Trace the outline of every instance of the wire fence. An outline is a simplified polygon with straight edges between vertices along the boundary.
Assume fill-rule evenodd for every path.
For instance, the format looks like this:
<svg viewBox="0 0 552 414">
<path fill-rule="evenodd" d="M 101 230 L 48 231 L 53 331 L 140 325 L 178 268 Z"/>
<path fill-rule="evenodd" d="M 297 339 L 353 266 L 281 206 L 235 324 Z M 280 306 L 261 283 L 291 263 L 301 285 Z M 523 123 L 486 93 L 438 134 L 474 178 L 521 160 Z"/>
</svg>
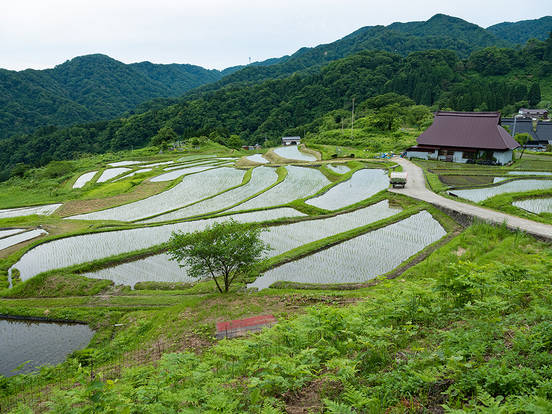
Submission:
<svg viewBox="0 0 552 414">
<path fill-rule="evenodd" d="M 85 384 L 74 381 L 77 376 L 75 370 L 67 367 L 65 363 L 54 367 L 45 367 L 34 373 L 25 375 L 22 381 L 8 378 L 3 383 L 0 375 L 0 414 L 8 413 L 21 405 L 29 407 L 38 413 L 46 411 L 48 407 L 48 403 L 59 390 L 68 390 Z M 126 368 L 130 367 L 157 363 L 161 357 L 167 350 L 164 343 L 157 341 L 152 346 L 120 355 L 108 361 L 103 361 L 93 357 L 81 362 L 82 375 L 78 377 L 80 381 L 84 379 L 88 382 L 113 380 L 120 379 Z"/>
</svg>

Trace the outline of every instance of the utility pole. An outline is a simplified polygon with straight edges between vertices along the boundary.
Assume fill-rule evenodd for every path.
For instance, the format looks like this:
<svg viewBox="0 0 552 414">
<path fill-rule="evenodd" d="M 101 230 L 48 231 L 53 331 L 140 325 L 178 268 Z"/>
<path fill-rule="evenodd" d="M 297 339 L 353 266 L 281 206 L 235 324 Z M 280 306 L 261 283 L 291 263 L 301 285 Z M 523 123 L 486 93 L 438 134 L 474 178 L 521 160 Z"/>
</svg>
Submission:
<svg viewBox="0 0 552 414">
<path fill-rule="evenodd" d="M 351 134 L 351 138 L 353 138 L 354 128 L 354 107 L 355 99 L 353 96 L 352 101 L 352 121 Z"/>
</svg>

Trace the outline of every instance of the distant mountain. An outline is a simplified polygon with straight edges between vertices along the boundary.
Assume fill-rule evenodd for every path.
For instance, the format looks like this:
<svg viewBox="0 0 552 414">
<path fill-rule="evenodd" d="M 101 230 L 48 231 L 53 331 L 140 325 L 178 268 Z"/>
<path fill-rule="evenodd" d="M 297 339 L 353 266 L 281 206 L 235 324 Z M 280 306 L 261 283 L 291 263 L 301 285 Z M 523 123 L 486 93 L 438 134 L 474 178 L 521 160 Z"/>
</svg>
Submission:
<svg viewBox="0 0 552 414">
<path fill-rule="evenodd" d="M 90 55 L 75 58 L 49 70 L 27 70 L 19 72 L 0 70 L 0 139 L 14 134 L 33 132 L 38 126 L 51 125 L 62 126 L 111 118 L 161 109 L 177 102 L 200 98 L 205 94 L 230 87 L 239 88 L 271 79 L 281 79 L 298 72 L 306 75 L 319 73 L 322 67 L 337 60 L 364 51 L 373 50 L 389 52 L 405 56 L 415 52 L 437 49 L 447 49 L 453 51 L 461 58 L 467 58 L 472 52 L 491 46 L 510 47 L 524 39 L 535 36 L 544 40 L 546 30 L 550 29 L 550 16 L 538 20 L 513 23 L 504 23 L 485 29 L 461 19 L 441 14 L 437 14 L 426 21 L 391 24 L 387 26 L 370 26 L 364 27 L 334 42 L 310 48 L 301 48 L 292 55 L 269 59 L 244 66 L 235 66 L 222 71 L 208 70 L 198 66 L 174 64 L 162 65 L 144 62 L 127 65 L 104 55 Z"/>
<path fill-rule="evenodd" d="M 538 19 L 518 21 L 514 23 L 510 22 L 501 23 L 488 27 L 487 30 L 499 38 L 515 44 L 524 45 L 530 38 L 536 38 L 540 40 L 546 40 L 552 31 L 552 16 L 546 16 Z"/>
<path fill-rule="evenodd" d="M 66 125 L 116 117 L 144 102 L 155 98 L 174 97 L 206 83 L 217 81 L 224 76 L 222 71 L 208 70 L 198 66 L 179 64 L 162 65 L 143 62 L 128 65 L 101 54 L 95 54 L 78 57 L 59 65 L 52 69 L 15 71 L 0 69 L 0 138 L 4 138 L 13 134 L 31 132 L 37 127 L 45 125 Z"/>
<path fill-rule="evenodd" d="M 441 14 L 437 14 L 428 20 L 420 22 L 396 23 L 386 26 L 366 26 L 334 42 L 317 46 L 312 48 L 301 48 L 292 55 L 260 62 L 254 63 L 214 83 L 200 88 L 198 92 L 218 89 L 225 86 L 233 84 L 258 82 L 266 79 L 284 77 L 299 71 L 316 71 L 322 66 L 338 59 L 366 50 L 378 50 L 401 54 L 405 56 L 413 52 L 434 49 L 448 49 L 454 51 L 461 57 L 466 58 L 474 51 L 490 46 L 508 47 L 512 44 L 490 33 L 483 28 L 458 18 Z"/>
</svg>

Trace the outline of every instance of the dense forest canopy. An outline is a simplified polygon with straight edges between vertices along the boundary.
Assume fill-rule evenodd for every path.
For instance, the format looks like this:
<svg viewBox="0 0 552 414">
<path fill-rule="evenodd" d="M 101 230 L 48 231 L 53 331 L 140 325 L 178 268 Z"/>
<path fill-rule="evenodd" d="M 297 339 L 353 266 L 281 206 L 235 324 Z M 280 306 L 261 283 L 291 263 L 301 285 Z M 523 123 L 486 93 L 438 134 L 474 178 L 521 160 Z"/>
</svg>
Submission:
<svg viewBox="0 0 552 414">
<path fill-rule="evenodd" d="M 145 62 L 126 65 L 107 56 L 98 54 L 79 57 L 47 70 L 26 70 L 18 72 L 0 69 L 0 139 L 18 133 L 26 133 L 34 131 L 37 127 L 50 124 L 67 125 L 116 117 L 144 102 L 159 97 L 175 97 L 203 84 L 216 81 L 228 73 L 190 65 L 162 65 Z"/>
<path fill-rule="evenodd" d="M 461 59 L 455 52 L 447 50 L 434 50 L 415 52 L 407 56 L 380 51 L 365 51 L 330 63 L 316 73 L 296 74 L 283 78 L 267 80 L 247 86 L 229 86 L 219 90 L 206 92 L 200 97 L 119 119 L 73 126 L 68 128 L 44 127 L 33 134 L 13 137 L 4 141 L 0 153 L 0 161 L 6 177 L 15 164 L 44 165 L 50 161 L 77 157 L 83 153 L 94 153 L 147 146 L 162 127 L 170 127 L 181 139 L 196 136 L 217 136 L 220 141 L 234 133 L 247 143 L 263 142 L 267 139 L 276 139 L 283 134 L 308 130 L 308 124 L 332 110 L 349 109 L 353 96 L 359 104 L 371 97 L 391 92 L 409 97 L 415 103 L 437 108 L 469 111 L 476 110 L 500 110 L 513 113 L 519 106 L 527 106 L 542 81 L 549 85 L 552 74 L 552 36 L 544 42 L 531 41 L 521 50 L 491 47 L 472 53 L 468 59 Z M 505 70 L 504 61 L 510 63 Z"/>
<path fill-rule="evenodd" d="M 413 52 L 434 49 L 447 49 L 455 52 L 461 58 L 466 58 L 474 51 L 491 46 L 510 47 L 519 42 L 518 36 L 533 37 L 544 41 L 552 27 L 552 18 L 546 17 L 536 20 L 494 26 L 488 30 L 458 18 L 439 14 L 426 21 L 364 27 L 337 41 L 312 48 L 302 48 L 292 55 L 254 63 L 245 67 L 241 66 L 230 67 L 222 71 L 208 70 L 198 66 L 177 64 L 161 65 L 144 62 L 127 65 L 103 55 L 91 55 L 79 57 L 47 70 L 27 70 L 19 72 L 0 70 L 0 139 L 16 134 L 34 132 L 39 126 L 50 125 L 65 126 L 73 124 L 113 118 L 126 112 L 130 115 L 160 108 L 174 103 L 174 99 L 185 93 L 185 100 L 202 97 L 205 92 L 214 91 L 230 86 L 244 86 L 270 79 L 284 78 L 298 72 L 304 75 L 318 73 L 323 66 L 342 58 L 367 50 L 385 51 L 405 56 Z"/>
</svg>

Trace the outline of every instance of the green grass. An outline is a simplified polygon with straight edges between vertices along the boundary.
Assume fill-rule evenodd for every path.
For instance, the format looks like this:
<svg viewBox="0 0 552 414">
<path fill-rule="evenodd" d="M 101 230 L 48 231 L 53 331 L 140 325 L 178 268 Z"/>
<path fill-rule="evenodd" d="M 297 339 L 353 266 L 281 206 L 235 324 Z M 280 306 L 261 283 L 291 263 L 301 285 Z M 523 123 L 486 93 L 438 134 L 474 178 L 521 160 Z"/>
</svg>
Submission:
<svg viewBox="0 0 552 414">
<path fill-rule="evenodd" d="M 75 363 L 85 354 L 77 353 L 63 365 L 63 377 L 71 386 L 58 393 L 49 392 L 32 405 L 46 407 L 47 412 L 61 413 L 87 409 L 100 413 L 126 408 L 133 412 L 143 412 L 155 408 L 164 413 L 187 408 L 207 411 L 224 405 L 226 412 L 285 412 L 307 396 L 313 411 L 342 412 L 434 412 L 445 403 L 454 412 L 529 412 L 547 412 L 549 408 L 552 358 L 549 340 L 552 303 L 547 293 L 552 286 L 552 248 L 528 236 L 484 224 L 476 224 L 396 279 L 379 281 L 376 285 L 356 291 L 331 292 L 326 290 L 269 289 L 257 294 L 237 293 L 226 295 L 178 295 L 171 291 L 143 291 L 110 300 L 111 310 L 97 309 L 107 323 L 96 321 L 99 331 L 91 345 L 96 379 L 90 381 L 90 366 L 86 364 L 77 370 Z M 251 338 L 213 343 L 214 321 L 272 312 L 281 320 L 276 327 Z M 62 314 L 62 304 L 72 304 L 71 316 L 86 317 L 84 307 L 92 298 L 61 298 L 57 299 L 21 300 L 14 307 L 33 306 L 38 312 L 49 308 L 54 315 Z M 18 379 L 10 379 L 0 392 L 25 394 L 31 386 Z M 143 363 L 136 355 L 156 354 L 157 346 L 165 352 L 158 364 Z M 48 381 L 45 373 L 34 378 L 34 389 Z M 156 302 L 170 306 L 151 310 L 143 307 Z M 143 308 L 123 312 L 130 301 Z M 50 387 L 58 387 L 54 376 Z"/>
</svg>

